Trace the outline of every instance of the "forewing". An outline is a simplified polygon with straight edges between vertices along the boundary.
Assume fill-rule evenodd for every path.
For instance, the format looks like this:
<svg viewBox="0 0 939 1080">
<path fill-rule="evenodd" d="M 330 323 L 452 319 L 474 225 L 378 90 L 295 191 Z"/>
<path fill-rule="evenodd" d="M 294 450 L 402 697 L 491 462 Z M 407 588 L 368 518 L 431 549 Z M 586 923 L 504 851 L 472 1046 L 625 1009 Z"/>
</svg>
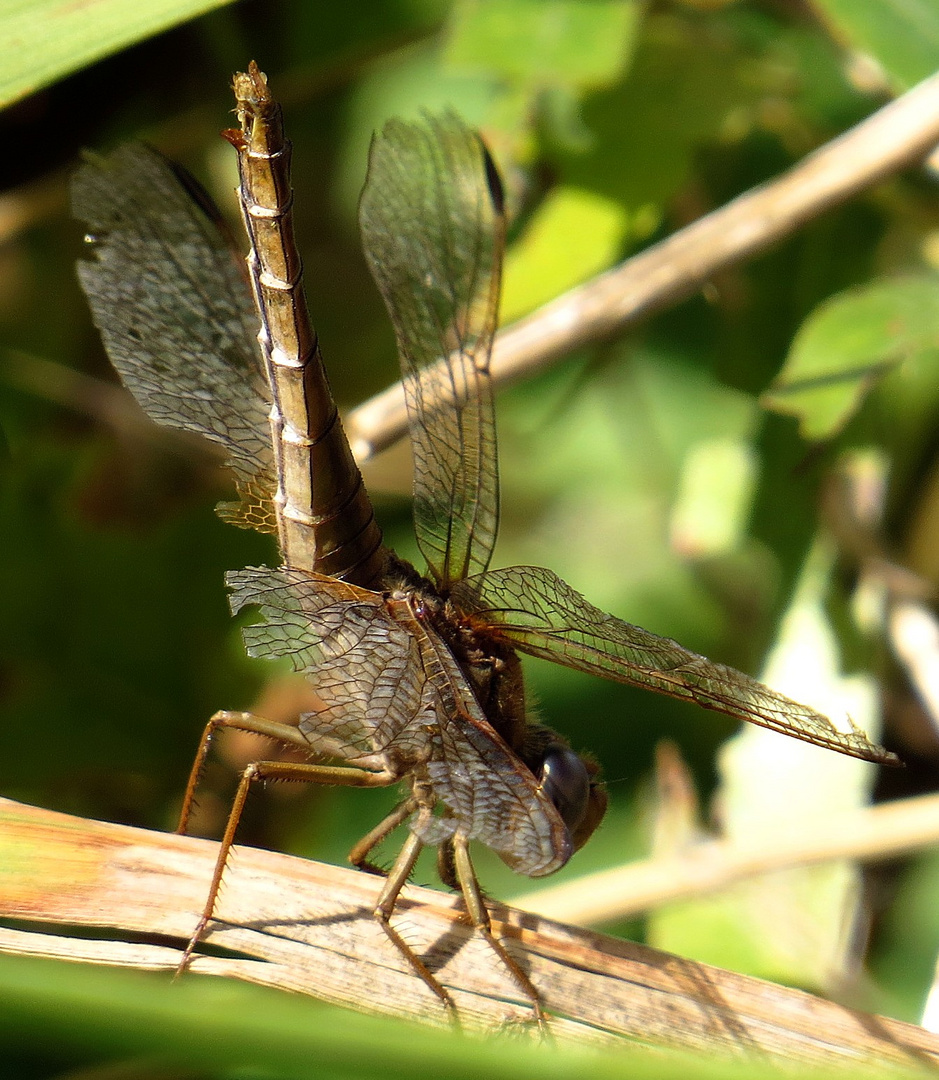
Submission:
<svg viewBox="0 0 939 1080">
<path fill-rule="evenodd" d="M 89 156 L 72 180 L 73 213 L 87 225 L 92 257 L 79 263 L 78 274 L 109 355 L 124 384 L 156 423 L 200 433 L 223 447 L 246 505 L 239 523 L 267 529 L 272 520 L 263 505 L 273 494 L 268 408 L 256 341 L 257 323 L 250 288 L 240 262 L 221 226 L 219 215 L 206 194 L 192 180 L 149 147 L 133 143 L 106 157 Z"/>
<path fill-rule="evenodd" d="M 253 657 L 287 658 L 295 670 L 305 674 L 323 706 L 301 718 L 299 727 L 315 753 L 387 768 L 401 776 L 410 771 L 427 778 L 443 810 L 420 836 L 426 843 L 436 843 L 458 831 L 491 847 L 514 869 L 532 876 L 551 872 L 570 858 L 570 839 L 556 811 L 540 790 L 535 779 L 488 724 L 451 653 L 433 629 L 415 619 L 400 601 L 403 614 L 396 619 L 382 596 L 336 579 L 296 570 L 259 568 L 230 572 L 227 576 L 233 614 L 250 604 L 258 607 L 264 621 L 244 628 L 247 651 Z"/>
<path fill-rule="evenodd" d="M 367 180 L 359 209 L 365 255 L 394 325 L 403 372 L 415 463 L 414 512 L 418 542 L 436 582 L 442 587 L 489 566 L 498 523 L 497 459 L 489 360 L 496 325 L 504 234 L 501 190 L 496 171 L 478 135 L 451 112 L 416 123 L 390 121 L 372 143 Z M 434 362 L 449 357 L 446 366 Z"/>
<path fill-rule="evenodd" d="M 713 709 L 823 747 L 874 762 L 898 764 L 896 756 L 874 744 L 846 718 L 845 730 L 838 729 L 828 717 L 788 698 L 740 672 L 689 651 L 673 641 L 627 623 L 595 607 L 551 571 L 534 567 L 513 567 L 486 573 L 456 586 L 451 599 L 464 611 L 479 618 L 521 651 L 617 681 L 645 687 Z"/>
<path fill-rule="evenodd" d="M 300 727 L 315 752 L 350 760 L 372 754 L 383 756 L 383 765 L 402 768 L 425 752 L 428 740 L 421 722 L 425 679 L 414 637 L 390 616 L 380 595 L 327 576 L 296 570 L 259 568 L 230 572 L 227 576 L 233 614 L 247 605 L 257 605 L 264 621 L 244 628 L 245 645 L 251 657 L 287 658 L 295 670 L 304 673 L 321 701 L 322 708 L 301 718 Z"/>
<path fill-rule="evenodd" d="M 442 818 L 435 819 L 423 840 L 434 844 L 458 829 L 467 837 L 479 840 L 498 854 L 514 871 L 531 876 L 547 875 L 565 864 L 573 851 L 570 836 L 555 808 L 540 789 L 536 779 L 487 722 L 463 674 L 443 640 L 429 627 L 423 626 L 421 648 L 429 678 L 424 693 L 428 716 L 438 720 L 429 730 L 431 753 L 424 769 L 438 799 L 447 808 Z"/>
</svg>

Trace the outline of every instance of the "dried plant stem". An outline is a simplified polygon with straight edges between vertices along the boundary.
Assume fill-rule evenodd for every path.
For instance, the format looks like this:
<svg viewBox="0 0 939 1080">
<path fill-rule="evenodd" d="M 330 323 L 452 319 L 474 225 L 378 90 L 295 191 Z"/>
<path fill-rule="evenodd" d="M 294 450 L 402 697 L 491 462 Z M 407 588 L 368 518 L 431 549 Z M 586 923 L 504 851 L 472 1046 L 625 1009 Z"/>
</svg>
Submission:
<svg viewBox="0 0 939 1080">
<path fill-rule="evenodd" d="M 762 250 L 826 210 L 926 156 L 939 142 L 939 75 L 934 75 L 831 142 L 827 143 L 776 180 L 756 188 L 609 271 L 559 297 L 497 334 L 492 360 L 492 375 L 497 384 L 517 379 L 546 366 L 575 349 L 623 331 L 641 319 L 695 293 L 713 274 Z M 403 393 L 397 383 L 350 413 L 346 427 L 356 456 L 362 462 L 404 435 L 407 424 Z"/>
<path fill-rule="evenodd" d="M 842 1065 L 849 1069 L 939 1065 L 939 1039 L 918 1027 L 853 1011 L 802 993 L 494 905 L 494 929 L 538 988 L 558 1041 L 592 1042 L 622 1039 L 717 1056 L 766 1058 L 790 1066 L 808 1064 Z M 89 821 L 0 799 L 0 858 L 6 874 L 0 916 L 19 925 L 0 930 L 0 952 L 172 971 L 180 953 L 171 947 L 133 941 L 139 934 L 187 938 L 211 873 L 216 845 L 207 841 Z M 362 1010 L 445 1024 L 440 1003 L 389 944 L 371 914 L 382 882 L 369 874 L 242 847 L 234 854 L 209 940 L 237 956 L 196 956 L 192 970 L 290 989 Z M 461 914 L 456 899 L 427 889 L 407 888 L 396 916 L 397 926 L 450 990 L 468 1029 L 495 1030 L 514 1020 L 530 1020 L 531 1009 Z M 110 940 L 68 937 L 67 928 L 111 927 Z M 50 924 L 62 924 L 62 936 L 45 932 Z"/>
</svg>

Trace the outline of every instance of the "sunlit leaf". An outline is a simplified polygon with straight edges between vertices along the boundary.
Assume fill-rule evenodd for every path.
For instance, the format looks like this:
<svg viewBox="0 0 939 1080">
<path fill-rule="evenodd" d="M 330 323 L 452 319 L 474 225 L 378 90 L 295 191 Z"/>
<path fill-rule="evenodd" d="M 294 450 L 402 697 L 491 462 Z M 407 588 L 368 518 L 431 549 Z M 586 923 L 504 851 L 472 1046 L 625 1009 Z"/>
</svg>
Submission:
<svg viewBox="0 0 939 1080">
<path fill-rule="evenodd" d="M 227 3 L 230 0 L 135 0 L 134 4 L 119 0 L 101 0 L 78 4 L 52 0 L 8 0 L 0 9 L 0 39 L 4 44 L 4 62 L 0 79 L 0 107 L 9 104 L 36 91 L 77 70 L 119 50 Z"/>
<path fill-rule="evenodd" d="M 672 546 L 687 557 L 713 556 L 733 549 L 746 534 L 745 527 L 755 484 L 755 462 L 748 443 L 728 438 L 702 441 L 689 453 L 681 473 L 678 495 L 671 514 L 670 533 Z"/>
<path fill-rule="evenodd" d="M 561 293 L 610 267 L 621 250 L 628 227 L 627 215 L 619 204 L 601 195 L 573 188 L 559 187 L 548 196 L 528 225 L 521 239 L 510 249 L 506 263 L 501 317 L 504 322 L 510 322 Z"/>
<path fill-rule="evenodd" d="M 939 6 L 929 0 L 816 0 L 816 6 L 826 16 L 837 38 L 873 57 L 884 70 L 895 89 L 900 92 L 939 69 Z"/>
<path fill-rule="evenodd" d="M 447 58 L 452 65 L 472 67 L 511 79 L 550 84 L 602 85 L 615 79 L 625 66 L 642 6 L 635 2 L 618 0 L 497 0 L 463 0 L 455 6 L 451 22 Z"/>
<path fill-rule="evenodd" d="M 694 165 L 694 156 L 701 144 L 720 138 L 729 117 L 743 115 L 743 121 L 762 91 L 752 69 L 744 68 L 730 38 L 710 32 L 706 26 L 693 27 L 669 16 L 658 16 L 645 21 L 629 71 L 619 83 L 589 95 L 582 104 L 582 120 L 591 137 L 589 148 L 559 147 L 558 165 L 565 182 L 621 200 L 630 208 L 663 206 L 679 189 Z"/>
<path fill-rule="evenodd" d="M 939 344 L 939 279 L 925 276 L 885 281 L 837 295 L 820 306 L 803 325 L 795 339 L 780 376 L 762 400 L 765 407 L 799 417 L 802 435 L 810 439 L 826 438 L 836 433 L 856 410 L 871 387 L 892 368 L 924 349 Z"/>
</svg>

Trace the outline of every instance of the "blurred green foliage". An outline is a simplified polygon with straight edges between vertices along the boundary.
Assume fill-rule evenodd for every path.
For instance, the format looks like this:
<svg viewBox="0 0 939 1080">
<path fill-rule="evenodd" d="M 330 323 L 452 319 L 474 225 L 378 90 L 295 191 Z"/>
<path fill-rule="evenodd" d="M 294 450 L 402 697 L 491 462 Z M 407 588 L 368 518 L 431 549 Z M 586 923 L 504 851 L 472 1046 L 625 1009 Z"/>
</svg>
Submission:
<svg viewBox="0 0 939 1080">
<path fill-rule="evenodd" d="M 380 0 L 364 5 L 245 0 L 133 45 L 92 66 L 80 40 L 61 69 L 77 72 L 5 111 L 0 282 L 0 793 L 94 817 L 171 828 L 200 729 L 213 710 L 255 704 L 271 669 L 246 658 L 224 597 L 223 571 L 276 558 L 267 539 L 222 525 L 212 510 L 228 489 L 214 462 L 189 442 L 153 432 L 117 388 L 73 275 L 82 239 L 66 208 L 66 179 L 81 150 L 143 137 L 188 166 L 233 217 L 234 154 L 215 134 L 230 123 L 229 76 L 253 57 L 269 75 L 294 143 L 298 230 L 310 300 L 336 397 L 349 408 L 396 379 L 392 334 L 358 247 L 353 217 L 370 133 L 389 116 L 449 104 L 482 128 L 504 172 L 514 217 L 507 268 L 506 309 L 512 318 L 777 173 L 939 65 L 934 22 L 905 23 L 901 6 L 886 0 L 861 4 L 592 0 Z M 829 212 L 749 265 L 728 270 L 702 295 L 622 338 L 583 352 L 498 396 L 504 511 L 496 562 L 548 565 L 600 606 L 723 661 L 759 673 L 820 529 L 819 490 L 833 466 L 854 449 L 874 450 L 888 480 L 883 538 L 889 552 L 935 582 L 935 488 L 937 201 L 932 174 L 916 170 Z M 395 1043 L 394 1028 L 241 988 L 182 989 L 191 1027 L 167 1020 L 160 1003 L 178 992 L 140 976 L 0 961 L 0 982 L 16 1019 L 0 1027 L 16 1076 L 55 1076 L 78 1064 L 154 1069 L 153 1075 L 364 1075 L 375 1071 L 363 1055 L 318 1060 L 316 1033 Z M 715 753 L 735 726 L 719 716 L 533 661 L 530 684 L 546 720 L 602 761 L 614 806 L 603 830 L 563 873 L 568 876 L 638 856 L 649 846 L 641 806 L 657 741 L 677 740 L 705 794 L 715 782 Z M 869 958 L 871 977 L 846 986 L 847 1001 L 917 1019 L 939 943 L 934 860 L 921 859 L 880 876 Z M 390 793 L 273 790 L 253 799 L 243 839 L 337 861 L 377 819 Z M 888 736 L 912 764 L 889 794 L 928 788 L 935 773 L 935 742 L 886 656 L 879 630 L 848 619 L 857 568 L 847 556 L 832 559 L 824 584 L 845 660 L 881 675 L 905 728 Z M 263 1066 L 255 1055 L 186 1056 L 193 1029 L 222 1045 L 233 1012 L 248 1032 L 272 1015 L 299 1033 Z M 406 454 L 392 449 L 367 474 L 390 543 L 411 556 Z M 765 411 L 759 398 L 783 372 L 776 395 L 800 379 L 841 378 L 842 396 L 821 423 L 812 400 L 795 405 L 814 446 L 802 440 L 796 420 Z M 459 1042 L 420 1061 L 422 1038 L 392 1050 L 397 1069 L 433 1076 L 466 1056 Z M 517 893 L 523 885 L 482 852 L 479 872 L 494 896 Z M 505 1074 L 544 1073 L 548 1058 L 508 1056 Z M 212 768 L 205 781 L 222 806 L 232 763 Z M 140 21 L 114 42 L 144 35 L 148 1 L 121 6 Z M 38 6 L 22 48 L 42 46 L 47 15 Z M 584 1059 L 551 1054 L 556 1073 L 577 1073 Z M 114 1022 L 83 1024 L 92 997 Z M 156 1051 L 187 1073 L 153 1065 Z"/>
</svg>

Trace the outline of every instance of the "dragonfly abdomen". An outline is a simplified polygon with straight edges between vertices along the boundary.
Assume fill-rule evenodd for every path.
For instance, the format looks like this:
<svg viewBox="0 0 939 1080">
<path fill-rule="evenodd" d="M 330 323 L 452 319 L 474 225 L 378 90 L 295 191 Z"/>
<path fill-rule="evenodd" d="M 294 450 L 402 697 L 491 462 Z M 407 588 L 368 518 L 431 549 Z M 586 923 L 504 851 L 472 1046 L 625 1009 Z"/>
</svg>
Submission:
<svg viewBox="0 0 939 1080">
<path fill-rule="evenodd" d="M 380 529 L 340 420 L 310 321 L 302 284 L 302 263 L 294 241 L 290 179 L 290 144 L 284 139 L 280 106 L 271 98 L 264 77 L 253 64 L 248 73 L 235 76 L 235 90 L 242 130 L 225 133 L 239 152 L 240 192 L 244 221 L 252 244 L 248 264 L 262 324 L 259 339 L 271 393 L 271 421 L 277 489 L 274 499 L 281 549 L 286 566 L 338 577 L 368 588 L 380 583 L 385 558 Z"/>
</svg>

